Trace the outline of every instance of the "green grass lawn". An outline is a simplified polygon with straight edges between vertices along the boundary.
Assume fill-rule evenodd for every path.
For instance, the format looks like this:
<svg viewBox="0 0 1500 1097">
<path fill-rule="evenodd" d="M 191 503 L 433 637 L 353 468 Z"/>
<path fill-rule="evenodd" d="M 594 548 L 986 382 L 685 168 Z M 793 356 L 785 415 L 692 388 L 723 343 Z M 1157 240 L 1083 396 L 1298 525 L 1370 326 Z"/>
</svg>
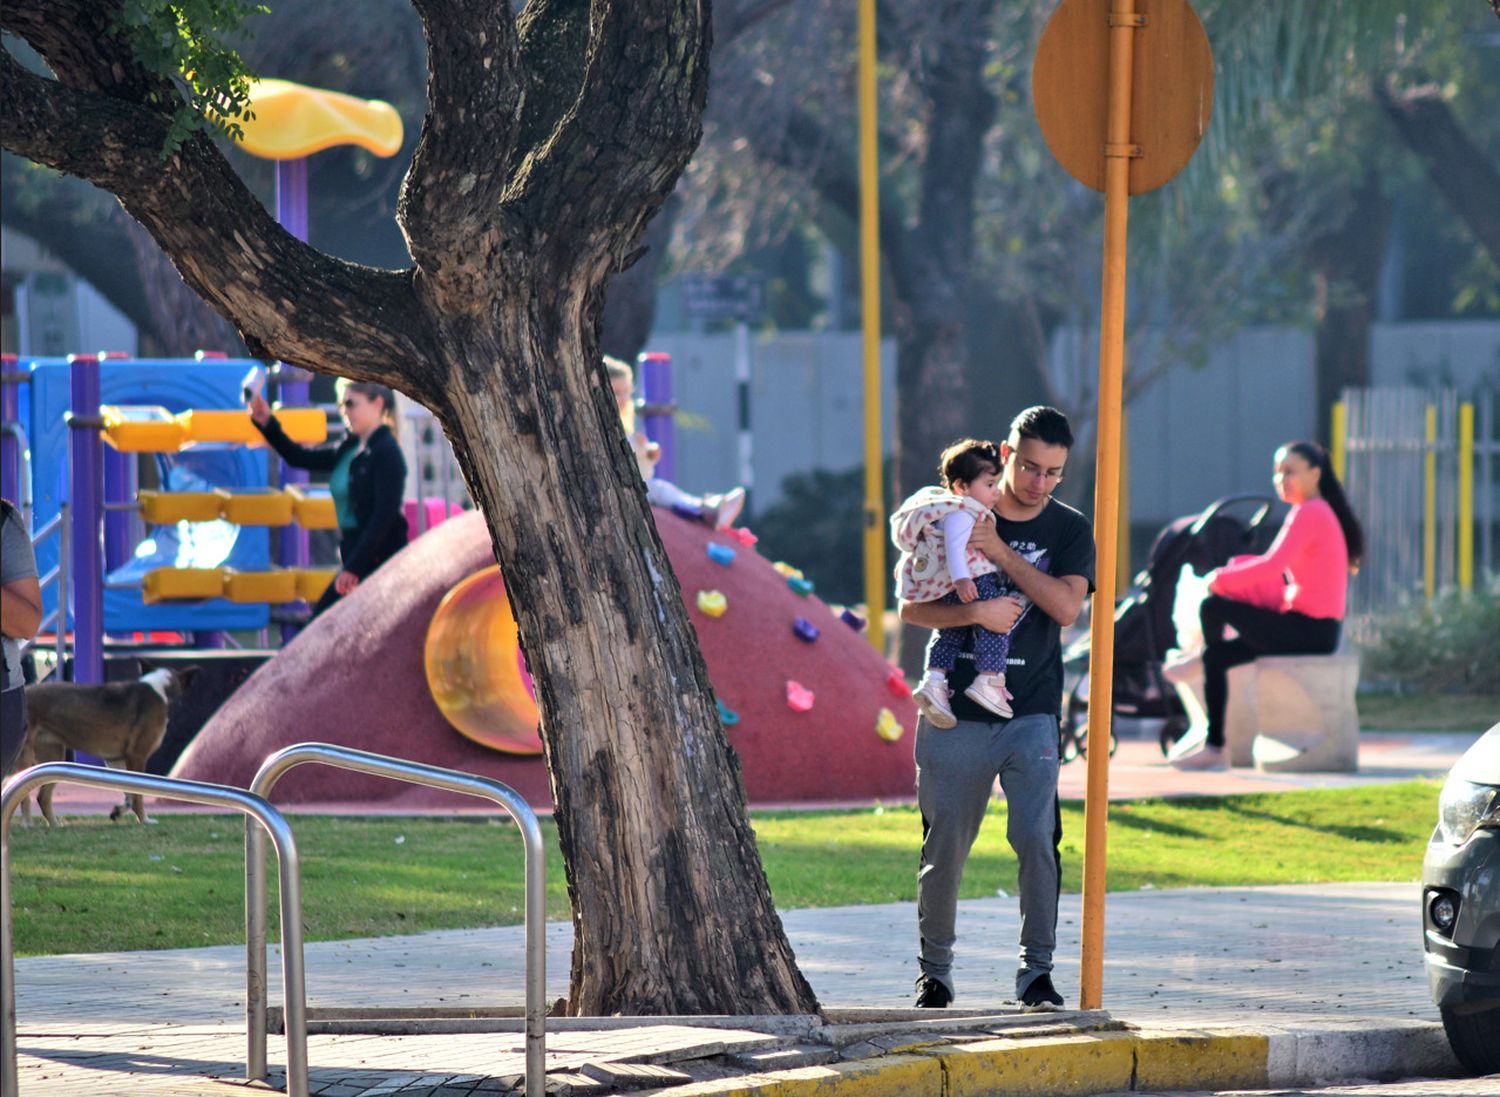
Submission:
<svg viewBox="0 0 1500 1097">
<path fill-rule="evenodd" d="M 243 828 L 237 817 L 163 814 L 155 827 L 76 818 L 63 828 L 12 831 L 16 947 L 19 955 L 199 946 L 243 941 Z M 1357 880 L 1415 880 L 1435 817 L 1436 782 L 1413 783 L 1229 797 L 1141 801 L 1112 805 L 1108 884 L 1113 890 Z M 303 862 L 304 920 L 309 941 L 517 923 L 521 920 L 523 847 L 513 825 L 485 819 L 307 817 L 292 820 Z M 915 807 L 878 807 L 856 811 L 756 813 L 753 821 L 777 905 L 790 908 L 913 900 L 921 827 Z M 968 865 L 962 895 L 971 898 L 1016 891 L 1015 864 L 1004 838 L 1005 808 L 997 802 L 988 814 Z M 1083 804 L 1064 802 L 1064 890 L 1081 887 Z M 555 829 L 543 824 L 548 847 L 548 912 L 553 919 L 569 916 Z M 274 854 L 271 858 L 271 933 L 276 938 Z"/>
<path fill-rule="evenodd" d="M 1361 730 L 1425 731 L 1442 732 L 1482 732 L 1500 721 L 1500 694 L 1439 695 L 1421 694 L 1360 693 L 1357 699 Z"/>
</svg>

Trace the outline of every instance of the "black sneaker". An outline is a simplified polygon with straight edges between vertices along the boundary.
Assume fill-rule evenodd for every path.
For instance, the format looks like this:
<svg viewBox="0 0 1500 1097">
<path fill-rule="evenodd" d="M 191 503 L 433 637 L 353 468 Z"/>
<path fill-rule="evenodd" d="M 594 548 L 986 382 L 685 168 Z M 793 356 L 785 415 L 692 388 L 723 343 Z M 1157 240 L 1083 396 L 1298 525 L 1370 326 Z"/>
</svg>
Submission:
<svg viewBox="0 0 1500 1097">
<path fill-rule="evenodd" d="M 953 1001 L 953 995 L 946 985 L 940 981 L 923 973 L 916 981 L 917 995 L 915 1004 L 917 1008 L 945 1008 Z"/>
<path fill-rule="evenodd" d="M 1027 1009 L 1040 1011 L 1060 1009 L 1064 1004 L 1064 1000 L 1054 987 L 1049 974 L 1043 973 L 1031 982 L 1020 997 L 1021 1005 Z"/>
</svg>

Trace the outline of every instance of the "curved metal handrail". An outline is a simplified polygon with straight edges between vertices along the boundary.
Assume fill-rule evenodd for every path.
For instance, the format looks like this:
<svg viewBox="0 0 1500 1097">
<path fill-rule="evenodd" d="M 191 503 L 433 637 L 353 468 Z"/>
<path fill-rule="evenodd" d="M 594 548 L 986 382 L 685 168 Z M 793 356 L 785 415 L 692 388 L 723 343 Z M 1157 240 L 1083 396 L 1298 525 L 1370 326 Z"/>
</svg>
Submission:
<svg viewBox="0 0 1500 1097">
<path fill-rule="evenodd" d="M 0 1078 L 6 1095 L 18 1093 L 16 1024 L 9 834 L 13 813 L 32 791 L 46 784 L 67 783 L 140 794 L 149 793 L 184 801 L 231 808 L 248 816 L 247 827 L 259 823 L 262 876 L 264 872 L 264 834 L 269 834 L 276 848 L 279 866 L 283 988 L 286 1023 L 288 1097 L 309 1097 L 306 1039 L 305 982 L 300 885 L 300 862 L 295 840 L 284 816 L 259 795 L 224 786 L 124 771 L 110 771 L 74 763 L 48 763 L 24 769 L 6 781 L 0 794 L 0 985 L 0 1007 L 4 1007 L 0 1030 Z"/>
<path fill-rule="evenodd" d="M 535 812 L 517 792 L 501 782 L 438 767 L 330 744 L 305 743 L 289 746 L 268 756 L 249 786 L 250 793 L 269 800 L 271 790 L 284 774 L 300 764 L 317 763 L 489 799 L 503 806 L 515 820 L 521 832 L 525 853 L 525 907 L 526 1097 L 545 1097 L 545 860 L 539 823 Z M 266 892 L 264 835 L 247 825 L 246 848 L 247 1023 L 250 1045 L 247 1055 L 252 1079 L 265 1077 L 266 1036 L 265 978 L 266 968 Z M 288 1010 L 285 1029 L 291 1034 L 293 1019 Z"/>
</svg>

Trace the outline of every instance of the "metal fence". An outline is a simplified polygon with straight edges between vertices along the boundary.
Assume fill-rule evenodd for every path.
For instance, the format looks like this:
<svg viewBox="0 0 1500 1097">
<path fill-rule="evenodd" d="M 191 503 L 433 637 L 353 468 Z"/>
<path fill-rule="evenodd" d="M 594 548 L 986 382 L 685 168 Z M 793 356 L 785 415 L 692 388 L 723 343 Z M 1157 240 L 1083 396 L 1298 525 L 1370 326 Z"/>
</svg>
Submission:
<svg viewBox="0 0 1500 1097">
<path fill-rule="evenodd" d="M 1381 617 L 1430 600 L 1442 591 L 1482 585 L 1500 575 L 1500 441 L 1496 428 L 1496 392 L 1484 390 L 1464 399 L 1453 389 L 1375 388 L 1346 390 L 1336 415 L 1334 462 L 1367 535 L 1365 562 L 1351 586 L 1347 631 L 1351 640 L 1364 644 L 1378 638 Z"/>
</svg>

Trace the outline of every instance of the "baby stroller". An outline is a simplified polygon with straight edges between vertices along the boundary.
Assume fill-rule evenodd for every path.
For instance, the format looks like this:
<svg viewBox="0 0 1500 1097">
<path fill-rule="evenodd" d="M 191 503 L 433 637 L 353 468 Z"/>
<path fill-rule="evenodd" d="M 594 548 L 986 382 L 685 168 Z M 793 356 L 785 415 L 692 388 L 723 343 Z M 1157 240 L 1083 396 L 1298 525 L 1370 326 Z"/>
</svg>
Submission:
<svg viewBox="0 0 1500 1097">
<path fill-rule="evenodd" d="M 1180 571 L 1186 563 L 1200 576 L 1240 554 L 1263 552 L 1274 536 L 1276 524 L 1267 522 L 1275 500 L 1262 494 L 1245 494 L 1222 497 L 1199 514 L 1176 519 L 1157 535 L 1142 569 L 1116 605 L 1113 710 L 1116 715 L 1163 720 L 1159 736 L 1164 755 L 1188 727 L 1188 717 L 1172 685 L 1162 675 L 1163 659 L 1176 642 L 1173 610 Z M 1065 692 L 1060 726 L 1060 760 L 1070 762 L 1086 750 L 1089 693 L 1088 664 L 1092 638 L 1087 633 L 1068 647 L 1063 655 L 1065 678 L 1073 684 Z M 1118 745 L 1112 732 L 1110 754 Z"/>
</svg>

